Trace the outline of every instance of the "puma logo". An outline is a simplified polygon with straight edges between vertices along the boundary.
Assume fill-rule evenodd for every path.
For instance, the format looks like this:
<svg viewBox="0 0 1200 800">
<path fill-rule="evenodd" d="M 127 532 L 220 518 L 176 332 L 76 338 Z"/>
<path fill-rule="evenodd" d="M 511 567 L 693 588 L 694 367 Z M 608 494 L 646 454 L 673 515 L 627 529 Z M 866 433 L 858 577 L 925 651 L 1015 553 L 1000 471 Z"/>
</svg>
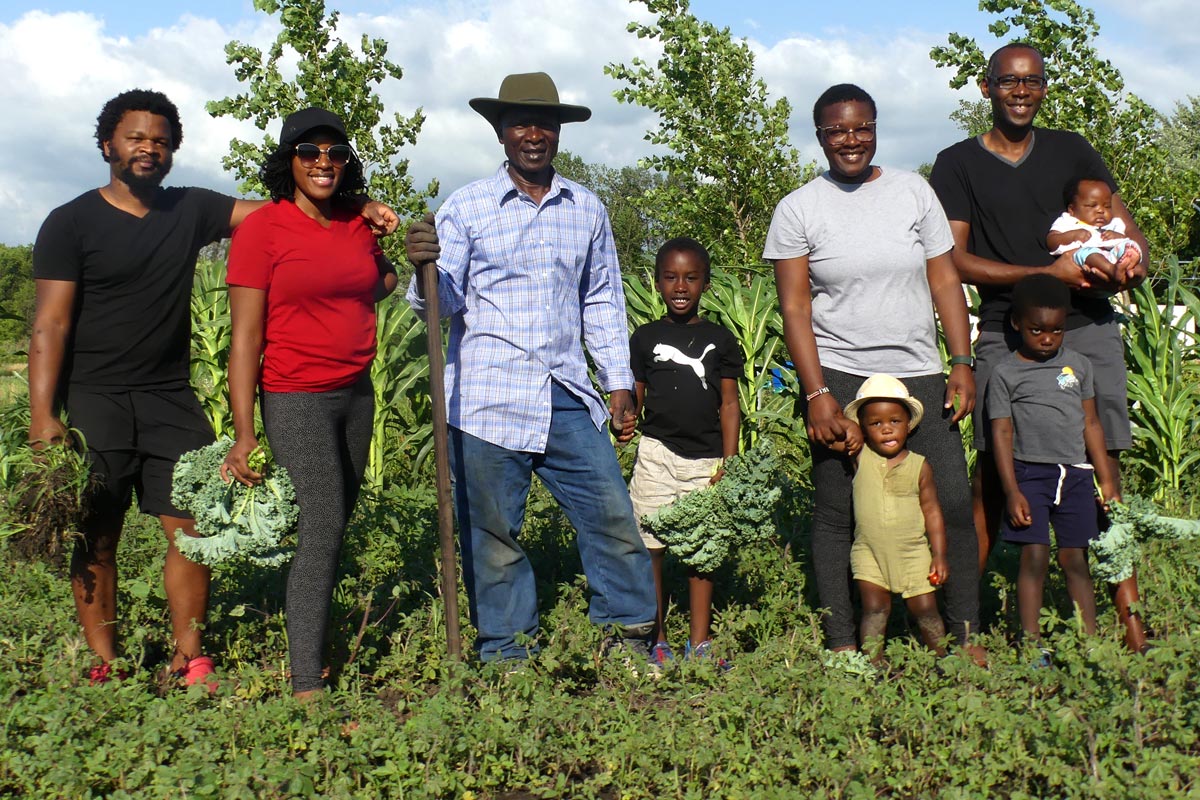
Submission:
<svg viewBox="0 0 1200 800">
<path fill-rule="evenodd" d="M 698 358 L 691 358 L 673 346 L 661 343 L 653 346 L 654 361 L 663 362 L 667 361 L 690 367 L 701 381 L 702 388 L 708 389 L 703 362 L 704 357 L 715 348 L 715 344 L 709 343 Z"/>
</svg>

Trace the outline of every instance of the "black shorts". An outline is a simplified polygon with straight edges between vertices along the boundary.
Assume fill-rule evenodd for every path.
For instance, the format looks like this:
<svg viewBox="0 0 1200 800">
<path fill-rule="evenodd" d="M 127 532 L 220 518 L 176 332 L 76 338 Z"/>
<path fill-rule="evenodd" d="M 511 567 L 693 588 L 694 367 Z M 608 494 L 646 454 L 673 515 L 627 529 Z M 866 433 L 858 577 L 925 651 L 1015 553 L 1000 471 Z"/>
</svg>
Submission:
<svg viewBox="0 0 1200 800">
<path fill-rule="evenodd" d="M 182 454 L 214 442 L 211 425 L 201 408 L 192 389 L 185 386 L 176 388 L 123 391 L 109 391 L 72 386 L 66 397 L 68 424 L 82 433 L 87 447 L 87 457 L 102 485 L 95 498 L 97 515 L 123 515 L 130 505 L 132 491 L 137 490 L 140 511 L 151 515 L 190 518 L 190 514 L 175 507 L 170 501 L 172 474 L 175 463 Z"/>
</svg>

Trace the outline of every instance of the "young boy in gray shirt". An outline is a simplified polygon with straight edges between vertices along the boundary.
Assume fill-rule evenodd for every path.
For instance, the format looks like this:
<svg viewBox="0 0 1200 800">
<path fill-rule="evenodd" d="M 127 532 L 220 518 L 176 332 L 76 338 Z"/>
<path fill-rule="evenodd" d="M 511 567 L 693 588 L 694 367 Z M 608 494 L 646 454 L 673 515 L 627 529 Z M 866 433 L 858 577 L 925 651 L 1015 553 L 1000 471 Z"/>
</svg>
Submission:
<svg viewBox="0 0 1200 800">
<path fill-rule="evenodd" d="M 1103 503 L 1120 500 L 1119 484 L 1105 456 L 1104 434 L 1096 411 L 1091 364 L 1086 357 L 1062 347 L 1065 322 L 1071 304 L 1068 286 L 1050 275 L 1036 274 L 1021 279 L 1014 287 L 1010 323 L 1020 336 L 1020 347 L 996 367 L 988 384 L 986 400 L 993 436 L 993 453 L 1006 498 L 1006 517 L 1002 526 L 1002 539 L 1022 546 L 1018 579 L 1018 610 L 1024 635 L 1035 641 L 1040 638 L 1039 619 L 1050 552 L 1049 527 L 1054 526 L 1059 562 L 1066 577 L 1068 593 L 1080 612 L 1086 633 L 1093 634 L 1096 628 L 1095 596 L 1087 559 L 1087 546 L 1099 533 L 1092 471 L 1100 485 Z M 1049 666 L 1049 653 L 1044 649 L 1037 665 Z"/>
</svg>

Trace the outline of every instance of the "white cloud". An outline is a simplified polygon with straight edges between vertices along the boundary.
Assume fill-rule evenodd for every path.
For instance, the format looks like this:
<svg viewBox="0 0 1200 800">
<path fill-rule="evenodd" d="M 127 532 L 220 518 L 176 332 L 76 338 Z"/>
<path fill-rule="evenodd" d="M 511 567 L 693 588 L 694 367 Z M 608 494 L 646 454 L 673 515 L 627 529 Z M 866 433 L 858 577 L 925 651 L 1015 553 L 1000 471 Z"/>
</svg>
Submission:
<svg viewBox="0 0 1200 800">
<path fill-rule="evenodd" d="M 203 103 L 244 90 L 224 60 L 224 44 L 233 38 L 266 48 L 277 33 L 274 20 L 258 13 L 226 26 L 205 18 L 202 8 L 134 38 L 110 35 L 101 12 L 48 14 L 31 10 L 0 28 L 0 104 L 13 111 L 0 120 L 0 141 L 22 144 L 26 157 L 9 161 L 10 179 L 0 190 L 0 202 L 6 212 L 0 226 L 0 241 L 11 244 L 30 242 L 49 209 L 108 179 L 93 142 L 94 119 L 105 99 L 134 86 L 162 89 L 180 106 L 186 137 L 170 181 L 234 191 L 234 180 L 221 169 L 220 160 L 233 136 L 255 139 L 259 134 L 249 124 L 208 117 Z M 366 32 L 389 41 L 389 57 L 405 69 L 403 81 L 387 81 L 380 90 L 386 109 L 407 114 L 420 105 L 428 116 L 417 145 L 403 154 L 418 185 L 437 177 L 445 192 L 495 169 L 503 156 L 487 123 L 467 107 L 469 97 L 494 95 L 506 73 L 543 70 L 554 76 L 565 101 L 591 106 L 593 120 L 564 129 L 562 146 L 588 160 L 626 166 L 650 150 L 643 136 L 656 120 L 642 108 L 618 104 L 611 94 L 619 85 L 603 73 L 605 64 L 657 59 L 658 46 L 626 33 L 629 18 L 649 19 L 643 6 L 620 0 L 563 0 L 538 6 L 536 18 L 502 0 L 448 3 L 400 4 L 389 15 L 342 14 L 338 36 L 353 44 Z M 975 99 L 975 90 L 950 91 L 947 71 L 936 69 L 927 57 L 930 46 L 945 41 L 945 33 L 899 29 L 872 36 L 813 20 L 808 29 L 820 34 L 794 35 L 766 46 L 751 39 L 760 73 L 775 96 L 787 96 L 793 105 L 792 137 L 806 159 L 821 157 L 811 132 L 811 104 L 824 87 L 849 80 L 871 91 L 879 106 L 881 129 L 878 162 L 913 169 L 962 135 L 947 118 L 959 98 Z M 1144 0 L 1139 4 L 1102 0 L 1110 17 L 1129 5 L 1128 25 L 1157 34 L 1150 47 L 1144 37 L 1126 37 L 1107 21 L 1101 50 L 1125 73 L 1129 88 L 1164 110 L 1195 90 L 1196 46 L 1200 36 L 1195 0 Z"/>
</svg>

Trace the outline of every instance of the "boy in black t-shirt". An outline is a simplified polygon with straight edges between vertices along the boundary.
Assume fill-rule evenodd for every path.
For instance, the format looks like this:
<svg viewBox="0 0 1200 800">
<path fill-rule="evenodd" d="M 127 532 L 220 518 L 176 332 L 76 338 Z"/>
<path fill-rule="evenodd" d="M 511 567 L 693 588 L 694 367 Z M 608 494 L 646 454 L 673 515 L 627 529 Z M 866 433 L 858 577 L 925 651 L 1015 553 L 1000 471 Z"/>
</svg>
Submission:
<svg viewBox="0 0 1200 800">
<path fill-rule="evenodd" d="M 735 337 L 727 329 L 698 317 L 700 297 L 710 284 L 710 258 L 704 247 L 692 238 L 676 238 L 665 243 L 656 254 L 655 283 L 667 306 L 667 316 L 636 328 L 630 340 L 631 362 L 643 434 L 630 486 L 635 515 L 640 518 L 696 489 L 715 483 L 722 475 L 722 460 L 737 453 L 740 423 L 737 377 L 742 373 L 743 357 Z M 689 571 L 690 636 L 685 657 L 705 658 L 711 655 L 710 627 L 713 586 L 712 576 Z M 653 658 L 659 665 L 674 658 L 664 629 L 665 601 L 663 570 L 665 544 L 643 529 L 642 538 L 651 555 L 658 602 Z"/>
</svg>

